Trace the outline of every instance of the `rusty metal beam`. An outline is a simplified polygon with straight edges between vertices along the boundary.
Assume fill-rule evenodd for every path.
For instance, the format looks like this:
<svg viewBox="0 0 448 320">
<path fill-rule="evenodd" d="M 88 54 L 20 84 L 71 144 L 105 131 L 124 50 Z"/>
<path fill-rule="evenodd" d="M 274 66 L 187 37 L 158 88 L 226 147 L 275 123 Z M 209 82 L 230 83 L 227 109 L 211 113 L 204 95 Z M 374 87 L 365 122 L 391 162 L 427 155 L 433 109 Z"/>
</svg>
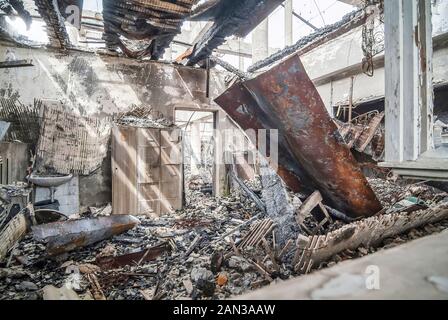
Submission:
<svg viewBox="0 0 448 320">
<path fill-rule="evenodd" d="M 256 120 L 260 115 L 268 115 L 269 127 L 279 129 L 279 136 L 284 136 L 287 148 L 296 161 L 318 187 L 327 203 L 336 209 L 354 218 L 372 216 L 381 210 L 381 205 L 369 185 L 361 170 L 327 111 L 315 87 L 309 78 L 302 64 L 298 55 L 294 55 L 257 78 L 244 82 L 242 85 L 256 102 L 257 110 L 250 115 Z M 240 105 L 236 101 L 234 105 Z"/>
<path fill-rule="evenodd" d="M 56 255 L 73 250 L 77 248 L 87 246 L 124 232 L 133 228 L 139 223 L 138 219 L 130 215 L 115 215 L 111 216 L 58 222 L 32 227 L 33 237 L 38 241 L 46 243 L 47 252 L 51 255 Z"/>
<path fill-rule="evenodd" d="M 142 251 L 131 253 L 118 256 L 105 256 L 96 258 L 96 264 L 104 270 L 114 269 L 119 268 L 130 265 L 137 265 L 143 262 L 146 262 L 154 260 L 159 256 L 165 252 L 171 250 L 171 246 L 167 243 L 161 243 L 161 244 L 151 247 Z"/>
</svg>

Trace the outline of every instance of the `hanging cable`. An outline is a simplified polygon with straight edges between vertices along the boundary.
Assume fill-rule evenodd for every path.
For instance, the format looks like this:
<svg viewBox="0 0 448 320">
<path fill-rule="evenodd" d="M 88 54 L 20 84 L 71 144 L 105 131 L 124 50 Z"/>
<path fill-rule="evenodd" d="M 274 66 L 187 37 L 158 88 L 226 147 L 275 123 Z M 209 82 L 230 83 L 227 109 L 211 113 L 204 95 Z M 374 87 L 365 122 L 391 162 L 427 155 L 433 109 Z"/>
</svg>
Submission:
<svg viewBox="0 0 448 320">
<path fill-rule="evenodd" d="M 321 11 L 317 3 L 316 4 L 316 0 L 313 0 L 314 3 L 316 7 L 323 22 L 324 26 L 326 26 L 326 23 Z"/>
</svg>

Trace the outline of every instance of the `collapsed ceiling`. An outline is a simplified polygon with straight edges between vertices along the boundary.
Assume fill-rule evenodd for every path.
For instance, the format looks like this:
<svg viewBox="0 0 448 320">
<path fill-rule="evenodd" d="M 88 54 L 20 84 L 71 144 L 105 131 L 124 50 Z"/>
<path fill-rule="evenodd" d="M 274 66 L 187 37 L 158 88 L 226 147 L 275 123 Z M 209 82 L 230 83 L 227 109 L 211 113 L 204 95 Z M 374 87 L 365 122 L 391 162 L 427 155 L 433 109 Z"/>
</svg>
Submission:
<svg viewBox="0 0 448 320">
<path fill-rule="evenodd" d="M 103 21 L 104 27 L 103 38 L 109 51 L 119 51 L 129 57 L 134 58 L 149 58 L 153 60 L 160 59 L 177 34 L 181 34 L 181 27 L 184 21 L 207 21 L 211 22 L 201 35 L 184 56 L 186 65 L 194 65 L 205 59 L 230 36 L 244 37 L 281 4 L 283 0 L 163 0 L 103 0 Z M 73 6 L 79 7 L 82 16 L 83 0 L 33 0 L 34 4 L 41 18 L 45 21 L 50 42 L 50 46 L 62 49 L 71 47 L 70 41 L 66 28 L 66 21 L 70 22 Z M 25 9 L 21 0 L 0 0 L 0 9 L 7 14 L 13 14 L 14 11 L 26 21 L 28 26 L 31 24 L 31 16 Z"/>
<path fill-rule="evenodd" d="M 161 1 L 159 0 L 134 0 L 130 1 L 124 0 L 115 1 L 103 0 L 104 33 L 103 37 L 109 50 L 115 50 L 119 47 L 128 57 L 138 58 L 148 56 L 156 60 L 162 56 L 164 51 L 177 34 L 181 32 L 181 25 L 191 12 L 192 6 L 199 1 L 195 0 Z M 120 37 L 123 37 L 130 40 L 145 40 L 148 44 L 145 49 L 138 51 L 131 51 L 125 44 Z"/>
<path fill-rule="evenodd" d="M 22 1 L 18 0 L 0 0 L 0 10 L 4 12 L 9 15 L 16 11 L 21 18 L 23 19 L 29 29 L 29 27 L 32 19 L 30 13 L 26 10 L 25 9 L 23 4 Z"/>
</svg>

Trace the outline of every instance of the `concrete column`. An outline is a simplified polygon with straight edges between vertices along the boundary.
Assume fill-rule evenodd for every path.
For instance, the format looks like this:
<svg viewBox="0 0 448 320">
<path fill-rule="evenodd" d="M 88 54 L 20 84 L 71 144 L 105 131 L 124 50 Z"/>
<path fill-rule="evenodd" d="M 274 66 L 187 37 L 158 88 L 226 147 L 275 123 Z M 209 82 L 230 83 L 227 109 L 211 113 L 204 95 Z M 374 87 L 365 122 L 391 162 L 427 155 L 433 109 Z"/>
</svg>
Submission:
<svg viewBox="0 0 448 320">
<path fill-rule="evenodd" d="M 285 3 L 284 12 L 285 10 L 285 46 L 289 46 L 293 44 L 293 1 L 291 0 L 286 0 Z"/>
<path fill-rule="evenodd" d="M 223 196 L 227 194 L 226 182 L 228 177 L 226 165 L 224 161 L 225 144 L 225 140 L 223 136 L 225 130 L 228 129 L 229 120 L 227 119 L 227 115 L 222 109 L 214 113 L 214 127 L 216 130 L 214 136 L 214 160 L 215 162 L 213 170 L 213 184 L 214 196 Z"/>
<path fill-rule="evenodd" d="M 191 166 L 191 174 L 194 175 L 198 175 L 199 173 L 199 167 L 201 159 L 201 139 L 200 122 L 193 122 L 190 124 L 191 132 L 190 138 L 191 152 L 190 162 Z"/>
<path fill-rule="evenodd" d="M 244 58 L 243 56 L 239 56 L 239 68 L 240 70 L 244 70 Z"/>
<path fill-rule="evenodd" d="M 244 57 L 241 55 L 239 55 L 239 68 L 240 70 L 244 70 Z M 241 48 L 242 40 L 243 39 L 239 38 L 238 41 L 239 48 Z"/>
<path fill-rule="evenodd" d="M 385 87 L 386 99 L 386 162 L 393 163 L 415 160 L 432 146 L 433 89 L 432 84 L 432 38 L 431 15 L 431 2 L 424 0 L 399 0 L 395 1 L 385 1 L 385 69 L 386 83 Z"/>
<path fill-rule="evenodd" d="M 267 18 L 262 22 L 253 30 L 252 35 L 252 63 L 255 63 L 269 56 L 268 32 L 269 26 L 268 18 Z"/>
</svg>

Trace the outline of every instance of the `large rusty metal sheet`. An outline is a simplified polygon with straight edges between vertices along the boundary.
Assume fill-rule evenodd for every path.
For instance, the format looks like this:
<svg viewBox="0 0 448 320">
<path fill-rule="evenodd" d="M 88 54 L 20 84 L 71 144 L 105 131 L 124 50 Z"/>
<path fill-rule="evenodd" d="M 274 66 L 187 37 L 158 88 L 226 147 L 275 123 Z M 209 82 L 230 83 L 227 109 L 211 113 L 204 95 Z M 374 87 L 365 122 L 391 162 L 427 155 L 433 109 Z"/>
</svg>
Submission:
<svg viewBox="0 0 448 320">
<path fill-rule="evenodd" d="M 227 113 L 233 119 L 238 123 L 243 130 L 254 130 L 256 131 L 266 129 L 276 129 L 274 124 L 267 115 L 263 114 L 257 105 L 256 101 L 252 97 L 242 83 L 236 83 L 215 100 Z M 287 146 L 285 137 L 279 133 L 278 158 L 278 173 L 285 183 L 292 191 L 310 193 L 314 190 L 310 177 L 305 173 L 298 162 L 294 158 Z M 249 136 L 253 144 L 258 147 L 257 137 Z M 267 149 L 267 155 L 270 156 L 269 143 Z"/>
<path fill-rule="evenodd" d="M 294 55 L 267 72 L 251 80 L 240 84 L 251 96 L 256 103 L 251 105 L 251 113 L 254 118 L 268 117 L 269 128 L 279 129 L 279 136 L 284 136 L 286 148 L 307 175 L 311 177 L 313 182 L 321 192 L 328 204 L 354 218 L 360 217 L 371 216 L 381 210 L 381 206 L 349 149 L 345 144 L 336 126 L 328 113 L 320 96 L 307 74 L 298 56 Z M 233 119 L 239 123 L 241 119 L 237 117 Z M 215 101 L 220 105 L 220 98 Z M 265 124 L 261 120 L 261 127 Z M 240 103 L 235 102 L 235 107 Z"/>
</svg>

